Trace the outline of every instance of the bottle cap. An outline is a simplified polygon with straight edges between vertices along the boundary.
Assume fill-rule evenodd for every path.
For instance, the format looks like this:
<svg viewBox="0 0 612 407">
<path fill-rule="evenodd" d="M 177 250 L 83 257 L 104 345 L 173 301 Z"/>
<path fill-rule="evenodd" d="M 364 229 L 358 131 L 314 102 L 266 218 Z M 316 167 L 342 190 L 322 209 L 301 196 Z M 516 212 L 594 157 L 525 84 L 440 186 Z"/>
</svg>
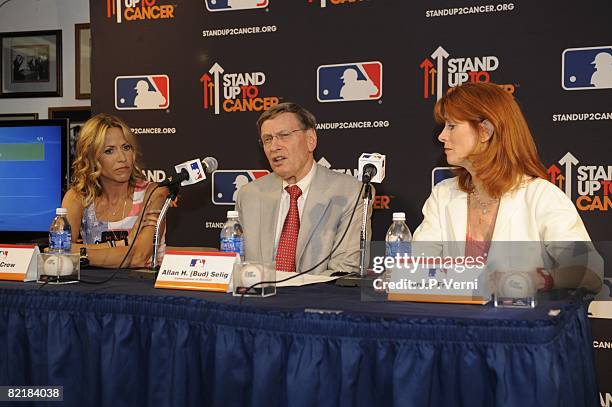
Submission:
<svg viewBox="0 0 612 407">
<path fill-rule="evenodd" d="M 398 220 L 405 221 L 406 217 L 404 212 L 394 212 L 392 216 L 393 221 L 394 221 Z"/>
<path fill-rule="evenodd" d="M 239 215 L 238 211 L 227 211 L 227 218 L 230 219 L 234 219 L 239 217 Z"/>
<path fill-rule="evenodd" d="M 66 208 L 57 208 L 56 211 L 56 215 L 67 215 L 68 212 Z"/>
</svg>

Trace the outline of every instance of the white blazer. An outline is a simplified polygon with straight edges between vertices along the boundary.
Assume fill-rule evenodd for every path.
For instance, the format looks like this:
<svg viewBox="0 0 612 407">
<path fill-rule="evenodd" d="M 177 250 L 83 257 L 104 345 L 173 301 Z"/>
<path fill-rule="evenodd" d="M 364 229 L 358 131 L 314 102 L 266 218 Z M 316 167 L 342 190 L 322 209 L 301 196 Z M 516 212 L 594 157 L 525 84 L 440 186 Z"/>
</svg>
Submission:
<svg viewBox="0 0 612 407">
<path fill-rule="evenodd" d="M 575 207 L 568 197 L 558 188 L 547 180 L 525 177 L 521 185 L 517 188 L 504 194 L 501 198 L 489 254 L 489 266 L 496 263 L 495 259 L 504 264 L 503 268 L 528 268 L 539 267 L 550 268 L 556 265 L 591 264 L 590 268 L 602 277 L 604 267 L 598 263 L 602 259 L 592 246 L 590 237 Z M 424 219 L 413 235 L 413 242 L 428 242 L 422 245 L 428 247 L 428 253 L 434 246 L 437 255 L 450 256 L 464 256 L 467 225 L 467 193 L 460 190 L 456 177 L 441 182 L 434 187 L 422 210 Z M 586 244 L 573 242 L 590 242 Z"/>
</svg>

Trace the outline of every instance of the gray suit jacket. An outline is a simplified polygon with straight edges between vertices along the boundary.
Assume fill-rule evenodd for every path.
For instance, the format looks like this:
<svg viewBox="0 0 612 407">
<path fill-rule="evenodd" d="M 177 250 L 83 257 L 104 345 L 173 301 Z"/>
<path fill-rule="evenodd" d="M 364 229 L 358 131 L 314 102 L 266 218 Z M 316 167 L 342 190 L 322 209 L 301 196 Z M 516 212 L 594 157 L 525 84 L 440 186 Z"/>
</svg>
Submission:
<svg viewBox="0 0 612 407">
<path fill-rule="evenodd" d="M 361 185 L 354 177 L 332 171 L 315 163 L 318 167 L 313 177 L 301 217 L 296 256 L 296 268 L 298 272 L 307 270 L 322 260 L 328 255 L 340 240 L 347 226 L 348 230 L 344 239 L 333 255 L 310 273 L 314 274 L 330 274 L 336 271 L 359 271 L 359 240 L 363 208 L 361 197 L 349 226 L 351 214 L 357 200 Z M 245 259 L 249 261 L 264 262 L 271 262 L 275 260 L 274 248 L 276 228 L 282 190 L 282 179 L 273 173 L 245 185 L 239 190 L 236 205 L 244 231 Z M 368 236 L 370 236 L 370 212 L 368 218 Z"/>
</svg>

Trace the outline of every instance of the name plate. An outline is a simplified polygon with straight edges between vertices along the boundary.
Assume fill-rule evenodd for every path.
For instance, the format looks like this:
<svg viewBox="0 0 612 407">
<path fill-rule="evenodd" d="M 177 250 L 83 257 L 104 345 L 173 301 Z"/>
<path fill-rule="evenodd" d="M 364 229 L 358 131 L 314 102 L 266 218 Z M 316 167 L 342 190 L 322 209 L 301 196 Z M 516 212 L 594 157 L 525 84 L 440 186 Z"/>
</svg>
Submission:
<svg viewBox="0 0 612 407">
<path fill-rule="evenodd" d="M 10 245 L 4 244 L 0 246 L 0 280 L 21 281 L 33 281 L 37 280 L 37 256 L 40 252 L 37 245 Z"/>
<path fill-rule="evenodd" d="M 164 256 L 155 284 L 155 288 L 228 292 L 232 292 L 232 274 L 235 264 L 241 260 L 238 253 L 215 252 L 173 251 L 168 251 Z"/>
<path fill-rule="evenodd" d="M 441 267 L 439 263 L 419 264 L 406 262 L 386 271 L 390 274 L 384 287 L 388 293 L 388 299 L 397 301 L 435 302 L 448 303 L 485 304 L 491 300 L 491 290 L 485 265 L 472 265 L 468 267 L 464 265 L 451 264 Z"/>
</svg>

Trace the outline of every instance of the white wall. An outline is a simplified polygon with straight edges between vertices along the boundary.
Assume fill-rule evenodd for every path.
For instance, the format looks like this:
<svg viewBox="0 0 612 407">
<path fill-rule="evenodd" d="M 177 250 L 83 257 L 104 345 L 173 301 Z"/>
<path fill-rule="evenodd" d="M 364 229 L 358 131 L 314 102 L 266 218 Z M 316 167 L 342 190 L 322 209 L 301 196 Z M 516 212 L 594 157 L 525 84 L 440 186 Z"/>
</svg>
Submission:
<svg viewBox="0 0 612 407">
<path fill-rule="evenodd" d="M 74 25 L 78 23 L 86 23 L 90 22 L 89 7 L 89 0 L 10 0 L 0 8 L 0 32 L 51 30 L 62 29 L 62 57 L 63 97 L 0 99 L 0 113 L 38 113 L 41 119 L 47 118 L 49 107 L 90 105 L 90 100 L 75 100 L 75 42 Z M 1 5 L 5 0 L 0 0 Z"/>
</svg>

